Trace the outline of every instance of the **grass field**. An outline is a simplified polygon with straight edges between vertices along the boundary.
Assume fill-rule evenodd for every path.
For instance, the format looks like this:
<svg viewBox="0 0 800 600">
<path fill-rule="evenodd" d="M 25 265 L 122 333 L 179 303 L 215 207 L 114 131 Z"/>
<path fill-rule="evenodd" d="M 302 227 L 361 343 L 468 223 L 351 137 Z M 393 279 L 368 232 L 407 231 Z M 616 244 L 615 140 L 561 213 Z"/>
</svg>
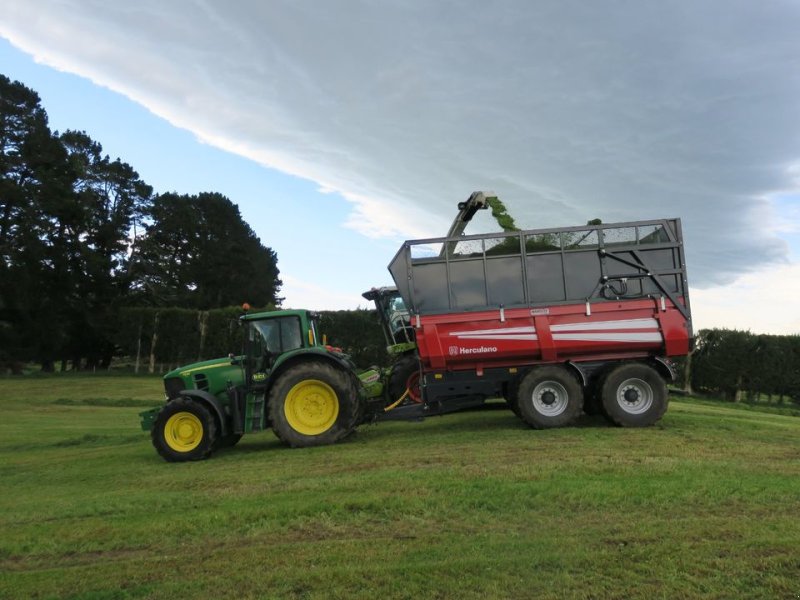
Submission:
<svg viewBox="0 0 800 600">
<path fill-rule="evenodd" d="M 201 463 L 169 464 L 159 458 L 138 425 L 137 412 L 160 401 L 161 385 L 157 378 L 63 376 L 0 380 L 0 598 L 696 598 L 800 598 L 800 418 L 675 398 L 660 425 L 639 431 L 609 427 L 602 419 L 585 417 L 576 428 L 542 431 L 526 429 L 508 410 L 496 409 L 430 419 L 423 423 L 393 423 L 361 428 L 350 440 L 337 446 L 294 450 L 282 448 L 271 433 L 246 436 L 238 446 Z"/>
</svg>

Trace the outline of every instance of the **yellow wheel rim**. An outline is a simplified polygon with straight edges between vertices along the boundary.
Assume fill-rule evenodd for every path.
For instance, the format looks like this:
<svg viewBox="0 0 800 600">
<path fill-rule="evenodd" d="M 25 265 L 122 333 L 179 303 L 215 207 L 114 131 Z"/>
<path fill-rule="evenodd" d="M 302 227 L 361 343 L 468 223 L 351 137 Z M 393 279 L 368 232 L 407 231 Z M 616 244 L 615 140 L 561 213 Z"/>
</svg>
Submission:
<svg viewBox="0 0 800 600">
<path fill-rule="evenodd" d="M 188 452 L 196 448 L 201 443 L 203 436 L 203 426 L 199 418 L 191 412 L 178 412 L 170 417 L 167 421 L 164 428 L 164 437 L 167 444 L 171 449 L 177 452 Z"/>
<path fill-rule="evenodd" d="M 290 426 L 298 433 L 311 436 L 321 434 L 330 429 L 336 421 L 339 411 L 339 403 L 337 394 L 327 383 L 317 380 L 304 380 L 293 386 L 286 397 L 284 405 L 285 416 Z"/>
</svg>

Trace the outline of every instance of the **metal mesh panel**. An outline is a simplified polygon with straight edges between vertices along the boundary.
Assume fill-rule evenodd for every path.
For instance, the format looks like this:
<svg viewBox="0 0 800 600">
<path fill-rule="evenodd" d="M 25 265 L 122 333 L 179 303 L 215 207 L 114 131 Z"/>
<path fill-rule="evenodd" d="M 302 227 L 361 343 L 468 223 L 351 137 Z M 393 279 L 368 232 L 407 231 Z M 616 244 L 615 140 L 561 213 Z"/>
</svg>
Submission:
<svg viewBox="0 0 800 600">
<path fill-rule="evenodd" d="M 503 306 L 507 307 L 569 302 L 608 301 L 618 294 L 625 297 L 660 296 L 667 294 L 686 296 L 679 221 L 669 220 L 528 231 L 508 235 L 489 234 L 447 239 L 443 238 L 406 242 L 388 267 L 406 304 L 412 311 L 420 314 L 458 310 L 477 310 Z"/>
</svg>

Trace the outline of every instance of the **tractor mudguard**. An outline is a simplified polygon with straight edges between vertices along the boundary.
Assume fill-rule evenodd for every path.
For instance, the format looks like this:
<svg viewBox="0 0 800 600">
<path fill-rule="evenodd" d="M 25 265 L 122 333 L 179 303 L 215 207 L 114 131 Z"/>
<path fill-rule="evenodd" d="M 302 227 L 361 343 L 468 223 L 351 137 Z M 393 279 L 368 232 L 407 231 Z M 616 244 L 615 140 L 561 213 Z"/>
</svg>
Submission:
<svg viewBox="0 0 800 600">
<path fill-rule="evenodd" d="M 229 422 L 228 424 L 229 419 L 224 407 L 217 397 L 203 390 L 191 389 L 181 391 L 178 397 L 188 397 L 199 401 L 207 406 L 218 417 L 218 421 L 220 425 L 220 429 L 219 433 L 222 437 L 232 432 Z"/>
</svg>

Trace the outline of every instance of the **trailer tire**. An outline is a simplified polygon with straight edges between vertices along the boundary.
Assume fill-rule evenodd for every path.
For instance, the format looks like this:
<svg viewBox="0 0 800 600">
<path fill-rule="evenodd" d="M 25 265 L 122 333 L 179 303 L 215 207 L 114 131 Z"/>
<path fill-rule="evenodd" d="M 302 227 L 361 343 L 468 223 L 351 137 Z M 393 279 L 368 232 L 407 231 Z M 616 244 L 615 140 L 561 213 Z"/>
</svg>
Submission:
<svg viewBox="0 0 800 600">
<path fill-rule="evenodd" d="M 652 367 L 643 363 L 626 363 L 617 367 L 606 376 L 603 382 L 601 393 L 604 412 L 611 422 L 621 427 L 643 427 L 655 424 L 664 414 L 668 405 L 668 397 L 666 385 L 660 374 Z"/>
<path fill-rule="evenodd" d="M 269 393 L 269 411 L 273 432 L 285 444 L 291 447 L 306 447 L 332 444 L 352 433 L 360 413 L 360 398 L 352 379 L 348 373 L 327 363 L 312 361 L 298 364 L 281 374 Z"/>
<path fill-rule="evenodd" d="M 420 384 L 420 365 L 417 356 L 413 354 L 407 354 L 398 359 L 392 369 L 389 379 L 388 388 L 389 398 L 390 402 L 394 402 L 401 398 L 404 393 L 409 389 L 409 399 L 417 403 L 422 402 Z"/>
<path fill-rule="evenodd" d="M 199 401 L 184 397 L 178 397 L 165 404 L 156 416 L 151 433 L 151 440 L 157 452 L 168 462 L 178 462 L 202 460 L 207 458 L 215 448 L 217 440 L 217 428 L 215 420 L 208 408 Z"/>
<path fill-rule="evenodd" d="M 521 381 L 519 386 L 516 405 L 519 417 L 530 426 L 537 429 L 560 427 L 572 423 L 581 413 L 583 405 L 582 389 L 579 383 L 565 368 L 558 366 L 543 366 L 531 370 Z"/>
</svg>

